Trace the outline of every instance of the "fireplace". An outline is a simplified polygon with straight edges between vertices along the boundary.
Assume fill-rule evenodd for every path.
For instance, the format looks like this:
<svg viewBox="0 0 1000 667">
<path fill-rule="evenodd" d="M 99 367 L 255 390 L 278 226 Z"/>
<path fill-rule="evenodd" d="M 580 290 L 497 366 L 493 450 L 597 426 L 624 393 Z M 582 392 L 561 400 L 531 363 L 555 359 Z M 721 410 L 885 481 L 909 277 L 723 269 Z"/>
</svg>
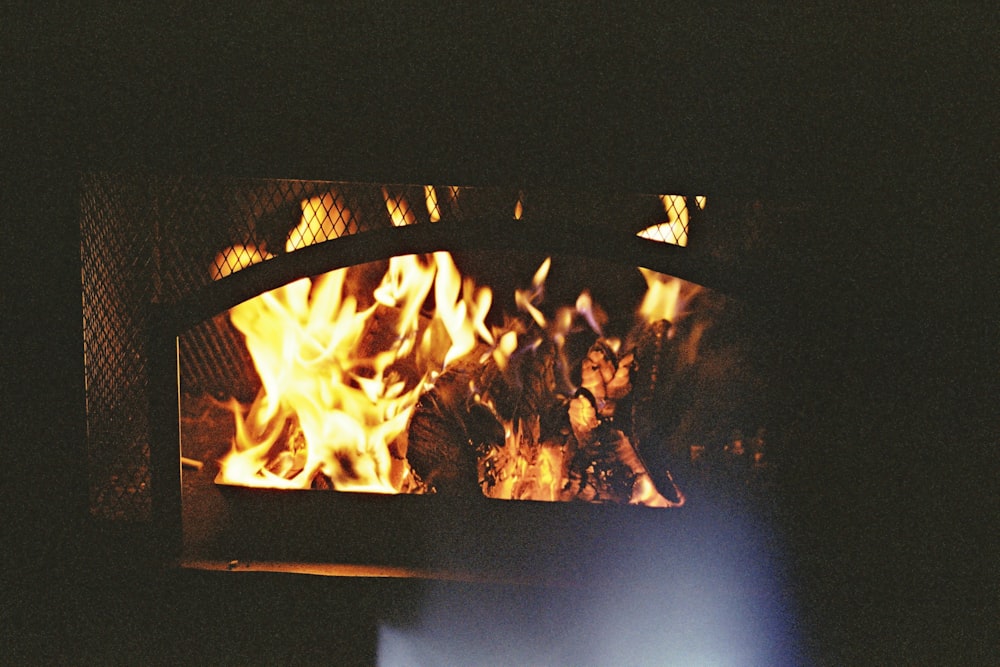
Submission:
<svg viewBox="0 0 1000 667">
<path fill-rule="evenodd" d="M 787 563 L 795 578 L 789 586 L 724 586 L 720 571 L 737 572 L 775 550 L 779 537 L 750 549 L 740 530 L 695 528 L 707 512 L 683 469 L 673 471 L 689 502 L 677 511 L 618 505 L 508 503 L 496 516 L 587 514 L 594 534 L 625 521 L 671 524 L 585 558 L 607 580 L 611 563 L 648 575 L 604 587 L 589 578 L 562 608 L 628 623 L 577 623 L 575 662 L 591 662 L 612 628 L 634 647 L 655 636 L 688 648 L 700 631 L 758 617 L 768 600 L 795 598 L 812 657 L 778 662 L 995 662 L 995 577 L 989 540 L 995 446 L 995 349 L 990 306 L 996 253 L 986 221 L 995 213 L 988 135 L 989 22 L 964 9 L 877 14 L 745 11 L 734 17 L 703 11 L 678 15 L 669 7 L 626 15 L 584 10 L 366 12 L 359 7 L 235 13 L 219 8 L 73 10 L 62 4 L 11 16 L 13 112 L 5 193 L 5 473 L 5 529 L 14 528 L 4 621 L 12 620 L 7 662 L 192 662 L 289 662 L 291 643 L 327 646 L 331 607 L 341 621 L 371 612 L 368 597 L 442 578 L 311 577 L 244 572 L 247 561 L 292 563 L 303 554 L 234 554 L 234 573 L 180 567 L 182 482 L 200 471 L 181 467 L 176 445 L 160 467 L 150 434 L 149 346 L 143 331 L 163 300 L 177 298 L 155 266 L 171 267 L 167 209 L 152 193 L 186 179 L 136 177 L 138 173 L 223 174 L 414 183 L 506 185 L 515 193 L 536 183 L 709 196 L 700 222 L 692 220 L 688 246 L 661 268 L 780 313 L 762 328 L 784 342 L 773 368 L 788 381 L 762 422 L 783 499 L 775 529 L 793 544 Z M 505 605 L 490 594 L 501 589 L 510 601 L 523 587 L 481 584 L 453 608 L 452 623 L 427 623 L 445 637 L 485 627 L 490 643 L 518 617 L 528 641 L 557 631 L 548 602 L 564 588 L 545 586 L 531 604 Z M 117 208 L 140 233 L 105 232 L 110 261 L 84 270 L 109 277 L 105 290 L 89 293 L 86 382 L 82 349 L 79 216 L 113 217 Z M 427 560 L 394 571 L 442 577 L 449 568 Z M 222 186 L 210 197 L 214 220 L 232 220 Z M 365 501 L 413 504 L 430 498 L 365 496 Z M 717 645 L 705 643 L 676 662 L 698 662 Z M 375 616 L 395 620 L 387 594 Z M 762 604 L 744 604 L 740 592 L 759 591 Z M 482 517 L 457 510 L 462 530 Z M 811 202 L 805 210 L 778 202 L 791 196 Z M 86 178 L 76 193 L 79 170 L 117 175 Z M 101 367 L 98 350 L 115 350 L 114 361 Z M 319 648 L 310 662 L 331 661 Z"/>
<path fill-rule="evenodd" d="M 780 364 L 767 326 L 767 296 L 740 290 L 731 268 L 767 230 L 761 204 L 685 195 L 285 180 L 90 174 L 80 184 L 91 515 L 105 523 L 151 527 L 167 562 L 197 569 L 288 572 L 567 586 L 591 570 L 596 552 L 613 561 L 617 550 L 653 535 L 682 535 L 720 504 L 736 502 L 750 513 L 764 505 L 783 437 L 772 406 Z M 324 392 L 347 391 L 347 398 L 328 398 L 317 426 L 293 411 L 275 413 L 277 376 L 313 387 L 310 405 Z M 344 371 L 347 380 L 284 377 L 322 357 L 324 374 Z M 307 331 L 302 342 L 259 335 L 266 328 Z M 376 443 L 369 432 L 342 443 L 364 420 L 372 430 L 395 429 Z M 323 280 L 333 283 L 333 305 L 319 300 Z M 406 311 L 414 317 L 409 329 L 396 328 Z M 410 355 L 375 361 L 410 347 Z M 318 316 L 326 330 L 308 329 Z M 264 448 L 266 459 L 246 460 Z"/>
</svg>

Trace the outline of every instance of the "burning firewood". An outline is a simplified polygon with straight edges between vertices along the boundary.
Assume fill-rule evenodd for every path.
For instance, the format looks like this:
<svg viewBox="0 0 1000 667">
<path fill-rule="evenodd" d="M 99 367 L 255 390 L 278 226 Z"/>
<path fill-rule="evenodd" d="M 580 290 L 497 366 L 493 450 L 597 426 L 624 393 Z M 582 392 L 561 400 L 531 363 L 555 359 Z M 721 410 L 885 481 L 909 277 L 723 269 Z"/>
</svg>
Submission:
<svg viewBox="0 0 1000 667">
<path fill-rule="evenodd" d="M 596 341 L 581 363 L 581 384 L 572 399 L 557 393 L 553 372 L 558 354 L 551 343 L 521 346 L 504 369 L 486 354 L 474 353 L 442 375 L 433 388 L 420 399 L 409 426 L 407 457 L 413 470 L 440 494 L 467 495 L 481 492 L 492 497 L 630 503 L 672 507 L 684 501 L 678 492 L 672 501 L 660 493 L 635 446 L 631 435 L 632 387 L 636 357 L 631 351 L 620 359 L 606 340 Z"/>
<path fill-rule="evenodd" d="M 632 383 L 637 354 L 629 352 L 620 359 L 606 341 L 598 340 L 590 349 L 581 365 L 581 385 L 569 405 L 569 418 L 576 445 L 569 467 L 569 479 L 561 497 L 565 500 L 580 499 L 590 501 L 625 502 L 658 506 L 673 506 L 681 503 L 669 500 L 658 491 L 647 468 L 628 433 L 631 429 L 631 413 L 625 406 L 631 403 Z"/>
<path fill-rule="evenodd" d="M 552 344 L 526 345 L 517 351 L 503 369 L 484 346 L 451 367 L 417 403 L 408 432 L 407 458 L 413 471 L 438 492 L 456 495 L 484 494 L 495 497 L 532 497 L 539 484 L 548 484 L 555 490 L 561 485 L 561 461 L 552 461 L 551 449 L 561 450 L 568 433 L 564 401 L 556 394 L 553 369 L 556 355 Z"/>
<path fill-rule="evenodd" d="M 418 401 L 410 422 L 407 439 L 406 456 L 413 472 L 438 493 L 450 495 L 478 495 L 477 462 L 479 454 L 492 443 L 503 442 L 503 428 L 485 408 L 470 401 L 470 383 L 474 382 L 481 368 L 470 355 L 455 364 L 437 380 L 432 390 L 424 393 Z"/>
</svg>

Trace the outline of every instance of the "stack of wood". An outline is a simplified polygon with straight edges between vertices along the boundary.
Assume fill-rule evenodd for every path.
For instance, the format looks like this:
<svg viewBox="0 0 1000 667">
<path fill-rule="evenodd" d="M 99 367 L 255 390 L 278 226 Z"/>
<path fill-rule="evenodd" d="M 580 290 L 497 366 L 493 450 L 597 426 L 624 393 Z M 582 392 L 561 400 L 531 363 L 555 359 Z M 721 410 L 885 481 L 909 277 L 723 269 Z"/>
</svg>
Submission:
<svg viewBox="0 0 1000 667">
<path fill-rule="evenodd" d="M 484 494 L 497 497 L 575 500 L 672 506 L 683 502 L 683 496 L 668 482 L 667 454 L 657 450 L 658 423 L 671 420 L 666 400 L 675 352 L 667 335 L 671 323 L 665 321 L 638 327 L 620 356 L 608 342 L 594 335 L 583 359 L 567 361 L 579 368 L 576 387 L 556 387 L 557 367 L 566 361 L 552 342 L 540 342 L 535 334 L 521 333 L 518 348 L 503 369 L 485 350 L 477 350 L 442 375 L 433 388 L 422 397 L 415 410 L 408 433 L 407 457 L 412 470 L 436 493 L 455 495 Z M 559 461 L 556 498 L 536 498 L 537 481 L 530 476 L 512 481 L 504 477 L 510 457 L 522 457 L 522 469 L 530 471 L 545 449 Z M 652 474 L 646 462 L 647 448 L 660 471 L 660 476 Z M 668 486 L 664 496 L 656 486 Z"/>
</svg>

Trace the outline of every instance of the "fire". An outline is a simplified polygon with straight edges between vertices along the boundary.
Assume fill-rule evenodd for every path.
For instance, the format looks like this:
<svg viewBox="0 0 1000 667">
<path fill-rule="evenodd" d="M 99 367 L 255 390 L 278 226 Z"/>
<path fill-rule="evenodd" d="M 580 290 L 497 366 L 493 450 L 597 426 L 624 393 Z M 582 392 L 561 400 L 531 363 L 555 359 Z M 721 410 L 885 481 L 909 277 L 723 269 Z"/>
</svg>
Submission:
<svg viewBox="0 0 1000 667">
<path fill-rule="evenodd" d="M 667 216 L 667 220 L 639 231 L 638 236 L 654 241 L 668 243 L 684 247 L 688 244 L 689 212 L 686 198 L 679 195 L 660 195 Z M 700 210 L 705 208 L 708 199 L 703 196 L 696 196 L 695 204 Z"/>
<path fill-rule="evenodd" d="M 678 318 L 683 316 L 687 303 L 702 289 L 699 285 L 640 267 L 639 271 L 647 282 L 647 291 L 639 308 L 640 315 L 650 324 L 662 320 L 672 323 L 676 322 Z"/>
<path fill-rule="evenodd" d="M 310 198 L 302 203 L 302 217 L 300 223 L 288 236 L 285 248 L 286 252 L 290 252 L 317 242 L 338 236 L 336 229 L 339 222 L 344 228 L 344 233 L 352 233 L 357 231 L 357 225 L 352 214 L 341 197 L 328 193 L 321 196 Z M 338 214 L 336 218 L 330 214 L 334 213 Z"/>
<path fill-rule="evenodd" d="M 227 249 L 217 255 L 213 264 L 212 277 L 217 280 L 256 263 L 263 261 L 272 257 L 270 254 L 255 245 L 238 244 Z"/>
<path fill-rule="evenodd" d="M 441 218 L 441 212 L 438 203 L 438 199 L 436 191 L 433 186 L 428 185 L 424 186 L 425 198 L 428 213 L 430 222 L 438 222 Z"/>
<path fill-rule="evenodd" d="M 239 304 L 230 310 L 231 323 L 243 334 L 263 388 L 247 411 L 234 404 L 237 434 L 231 452 L 224 458 L 218 481 L 231 484 L 285 488 L 311 488 L 320 475 L 337 489 L 391 493 L 405 490 L 410 478 L 397 462 L 405 452 L 405 431 L 417 399 L 452 361 L 468 354 L 481 341 L 492 344 L 492 337 L 484 322 L 493 298 L 488 288 L 479 288 L 461 277 L 448 253 L 436 253 L 429 258 L 410 255 L 392 258 L 370 306 L 363 307 L 345 289 L 348 269 L 335 270 L 315 278 L 303 278 Z M 299 225 L 289 235 L 288 250 L 320 239 L 328 219 L 305 212 Z M 421 309 L 433 289 L 436 308 L 428 318 Z M 238 249 L 223 256 L 251 256 Z M 395 210 L 410 211 L 402 199 Z M 305 211 L 317 210 L 308 202 Z"/>
<path fill-rule="evenodd" d="M 525 289 L 514 290 L 519 317 L 505 317 L 503 327 L 487 323 L 494 298 L 490 289 L 462 276 L 449 252 L 392 257 L 371 294 L 361 294 L 349 268 L 295 281 L 236 305 L 228 316 L 243 337 L 262 385 L 250 406 L 231 402 L 236 431 L 230 452 L 223 458 L 217 482 L 245 486 L 394 493 L 436 491 L 435 481 L 422 479 L 416 456 L 421 444 L 411 430 L 422 398 L 433 395 L 442 379 L 467 373 L 469 380 L 448 390 L 461 397 L 461 411 L 475 410 L 487 435 L 473 442 L 474 423 L 459 427 L 459 447 L 478 447 L 473 473 L 484 495 L 496 498 L 553 501 L 587 497 L 570 480 L 581 455 L 600 447 L 633 482 L 625 501 L 657 506 L 673 505 L 656 488 L 631 442 L 611 425 L 615 403 L 630 391 L 631 354 L 620 340 L 602 337 L 607 315 L 584 290 L 574 303 L 549 315 L 541 308 L 552 258 L 545 258 Z M 337 228 L 354 229 L 355 217 L 338 196 L 327 194 L 302 201 L 302 217 L 285 242 L 287 253 L 334 236 Z M 697 286 L 641 268 L 649 289 L 638 312 L 647 323 L 676 322 Z M 582 331 L 600 339 L 584 361 L 582 386 L 573 387 L 566 357 L 565 342 Z M 258 247 L 247 245 L 230 247 L 216 258 L 216 278 L 271 257 Z M 394 226 L 413 224 L 417 220 L 407 200 L 384 191 L 386 207 Z M 423 194 L 432 222 L 439 209 L 435 189 L 427 185 Z M 561 419 L 567 426 L 553 430 L 552 423 Z M 521 392 L 513 402 L 509 391 Z"/>
<path fill-rule="evenodd" d="M 410 225 L 416 223 L 416 218 L 414 213 L 406 199 L 402 197 L 397 197 L 391 194 L 387 188 L 383 188 L 382 192 L 392 224 L 397 227 Z"/>
<path fill-rule="evenodd" d="M 544 294 L 544 284 L 551 266 L 551 258 L 547 258 L 537 270 L 532 280 L 532 286 L 530 290 L 515 290 L 515 302 L 518 308 L 528 313 L 535 322 L 541 327 L 546 327 L 546 320 L 544 314 L 535 306 L 542 298 Z"/>
</svg>

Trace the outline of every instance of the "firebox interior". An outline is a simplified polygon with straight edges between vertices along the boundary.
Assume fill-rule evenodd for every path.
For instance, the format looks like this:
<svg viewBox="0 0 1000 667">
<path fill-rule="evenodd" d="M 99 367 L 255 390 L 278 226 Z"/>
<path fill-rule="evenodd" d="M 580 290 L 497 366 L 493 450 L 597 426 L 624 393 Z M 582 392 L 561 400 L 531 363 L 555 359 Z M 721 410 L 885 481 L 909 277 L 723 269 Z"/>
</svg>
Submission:
<svg viewBox="0 0 1000 667">
<path fill-rule="evenodd" d="M 628 505 L 678 507 L 738 488 L 764 489 L 768 475 L 768 342 L 760 314 L 732 291 L 698 237 L 709 239 L 714 203 L 703 197 L 672 195 L 603 195 L 456 187 L 94 176 L 84 187 L 84 292 L 93 513 L 159 521 L 177 538 L 185 562 L 206 567 L 273 568 L 328 573 L 335 564 L 380 568 L 396 575 L 433 572 L 433 577 L 493 577 L 529 542 L 543 578 L 568 580 L 573 554 L 609 537 L 608 521 L 658 531 L 674 519 Z M 308 401 L 316 414 L 287 413 L 269 384 L 297 364 L 321 369 Z M 253 330 L 270 311 L 291 318 L 276 329 L 300 331 L 297 348 L 286 338 L 255 354 Z M 102 438 L 134 401 L 149 402 L 148 423 L 139 423 L 132 438 Z M 243 481 L 225 472 L 228 452 L 264 451 Z M 149 360 L 123 384 L 114 373 L 123 356 Z M 103 280 L 134 286 L 124 295 L 105 288 Z M 368 402 L 377 407 L 372 414 L 350 422 Z M 234 314 L 254 303 L 264 304 L 241 319 Z M 337 304 L 314 301 L 325 288 Z M 333 371 L 344 374 L 336 390 L 328 382 Z M 331 322 L 355 332 L 320 330 Z M 508 499 L 575 502 L 502 503 Z M 403 348 L 414 357 L 384 357 Z M 241 445 L 237 432 L 257 430 Z M 420 286 L 405 284 L 423 270 Z M 342 390 L 350 399 L 324 396 Z"/>
</svg>

